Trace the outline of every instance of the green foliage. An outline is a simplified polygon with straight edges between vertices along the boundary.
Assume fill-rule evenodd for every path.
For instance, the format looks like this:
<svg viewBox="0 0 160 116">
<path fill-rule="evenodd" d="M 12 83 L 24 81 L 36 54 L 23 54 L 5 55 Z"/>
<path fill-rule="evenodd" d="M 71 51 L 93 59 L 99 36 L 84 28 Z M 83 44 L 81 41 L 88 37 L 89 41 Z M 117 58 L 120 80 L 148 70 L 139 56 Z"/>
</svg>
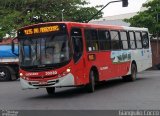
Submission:
<svg viewBox="0 0 160 116">
<path fill-rule="evenodd" d="M 150 33 L 152 33 L 154 35 L 160 34 L 160 19 L 156 18 L 159 16 L 156 14 L 160 14 L 160 0 L 155 0 L 151 1 L 143 5 L 143 6 L 147 8 L 148 9 L 142 12 L 140 12 L 135 16 L 129 19 L 125 19 L 124 21 L 128 22 L 132 25 L 130 26 L 141 27 L 145 27 L 149 29 Z"/>
<path fill-rule="evenodd" d="M 84 22 L 89 19 L 92 15 L 98 11 L 97 8 L 99 7 L 88 7 L 87 4 L 90 4 L 84 0 L 0 0 L 0 38 L 4 36 L 7 33 L 11 35 L 13 32 L 13 31 L 18 29 L 21 27 L 32 24 L 41 22 L 60 21 L 62 20 L 62 13 L 63 11 L 64 21 L 69 21 Z M 102 17 L 102 12 L 95 18 L 96 19 Z"/>
</svg>

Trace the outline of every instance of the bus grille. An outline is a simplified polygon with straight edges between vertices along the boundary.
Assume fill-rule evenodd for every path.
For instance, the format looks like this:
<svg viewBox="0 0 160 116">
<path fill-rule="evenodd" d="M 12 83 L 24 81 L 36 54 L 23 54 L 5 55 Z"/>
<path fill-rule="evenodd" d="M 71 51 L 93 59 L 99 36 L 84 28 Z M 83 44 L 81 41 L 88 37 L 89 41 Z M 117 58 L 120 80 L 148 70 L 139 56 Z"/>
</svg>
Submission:
<svg viewBox="0 0 160 116">
<path fill-rule="evenodd" d="M 45 83 L 46 84 L 41 84 L 41 83 L 37 81 L 29 82 L 30 85 L 37 87 L 41 87 L 50 86 L 54 85 L 60 81 L 58 80 L 51 80 Z"/>
</svg>

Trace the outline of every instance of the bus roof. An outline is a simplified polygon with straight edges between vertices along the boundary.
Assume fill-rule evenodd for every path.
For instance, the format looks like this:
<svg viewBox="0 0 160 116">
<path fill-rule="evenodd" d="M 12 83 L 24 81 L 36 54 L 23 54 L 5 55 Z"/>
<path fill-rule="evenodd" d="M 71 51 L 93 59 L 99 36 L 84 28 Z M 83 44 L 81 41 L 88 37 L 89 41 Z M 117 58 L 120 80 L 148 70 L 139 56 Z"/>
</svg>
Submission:
<svg viewBox="0 0 160 116">
<path fill-rule="evenodd" d="M 98 24 L 86 23 L 72 22 L 46 22 L 44 23 L 40 23 L 26 26 L 21 28 L 21 29 L 28 28 L 34 26 L 42 25 L 51 24 L 64 24 L 75 27 L 79 27 L 92 28 L 102 28 L 112 30 L 126 30 L 130 31 L 128 30 L 139 31 L 148 31 L 148 29 L 147 28 L 133 27 L 122 26 L 112 25 L 104 25 Z"/>
</svg>

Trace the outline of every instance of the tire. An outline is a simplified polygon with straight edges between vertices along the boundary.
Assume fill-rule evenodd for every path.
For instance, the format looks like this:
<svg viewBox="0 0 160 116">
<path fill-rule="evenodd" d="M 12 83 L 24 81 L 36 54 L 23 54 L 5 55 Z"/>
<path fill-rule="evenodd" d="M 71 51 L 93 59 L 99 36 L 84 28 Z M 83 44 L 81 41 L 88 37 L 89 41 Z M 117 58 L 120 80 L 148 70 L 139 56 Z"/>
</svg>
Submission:
<svg viewBox="0 0 160 116">
<path fill-rule="evenodd" d="M 124 76 L 122 77 L 124 81 L 131 81 L 129 82 L 134 81 L 135 81 L 137 77 L 137 68 L 135 64 L 133 63 L 132 62 L 131 69 L 131 74 L 126 76 Z"/>
<path fill-rule="evenodd" d="M 95 90 L 95 74 L 93 70 L 91 70 L 89 76 L 89 84 L 87 86 L 87 90 L 89 93 L 93 93 Z"/>
<path fill-rule="evenodd" d="M 48 95 L 52 95 L 55 94 L 55 87 L 50 87 L 46 88 Z"/>
<path fill-rule="evenodd" d="M 6 68 L 2 67 L 0 67 L 0 81 L 7 81 L 11 80 L 11 75 L 10 71 Z"/>
</svg>

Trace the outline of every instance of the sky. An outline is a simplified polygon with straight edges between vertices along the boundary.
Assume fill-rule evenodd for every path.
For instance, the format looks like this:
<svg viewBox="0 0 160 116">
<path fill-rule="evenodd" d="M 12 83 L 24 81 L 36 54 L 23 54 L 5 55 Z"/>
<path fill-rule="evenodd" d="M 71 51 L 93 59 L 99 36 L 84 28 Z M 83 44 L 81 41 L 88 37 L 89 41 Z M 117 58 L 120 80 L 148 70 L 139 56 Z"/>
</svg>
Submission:
<svg viewBox="0 0 160 116">
<path fill-rule="evenodd" d="M 128 13 L 135 12 L 139 11 L 143 3 L 144 3 L 148 0 L 128 0 L 129 4 L 128 7 L 122 7 L 122 3 L 121 2 L 113 3 L 109 4 L 105 9 L 104 8 L 102 12 L 104 12 L 104 13 L 103 17 L 107 16 L 111 16 L 116 15 Z M 109 2 L 114 0 L 86 0 L 89 1 L 91 3 L 90 6 L 103 5 L 105 5 Z"/>
</svg>

